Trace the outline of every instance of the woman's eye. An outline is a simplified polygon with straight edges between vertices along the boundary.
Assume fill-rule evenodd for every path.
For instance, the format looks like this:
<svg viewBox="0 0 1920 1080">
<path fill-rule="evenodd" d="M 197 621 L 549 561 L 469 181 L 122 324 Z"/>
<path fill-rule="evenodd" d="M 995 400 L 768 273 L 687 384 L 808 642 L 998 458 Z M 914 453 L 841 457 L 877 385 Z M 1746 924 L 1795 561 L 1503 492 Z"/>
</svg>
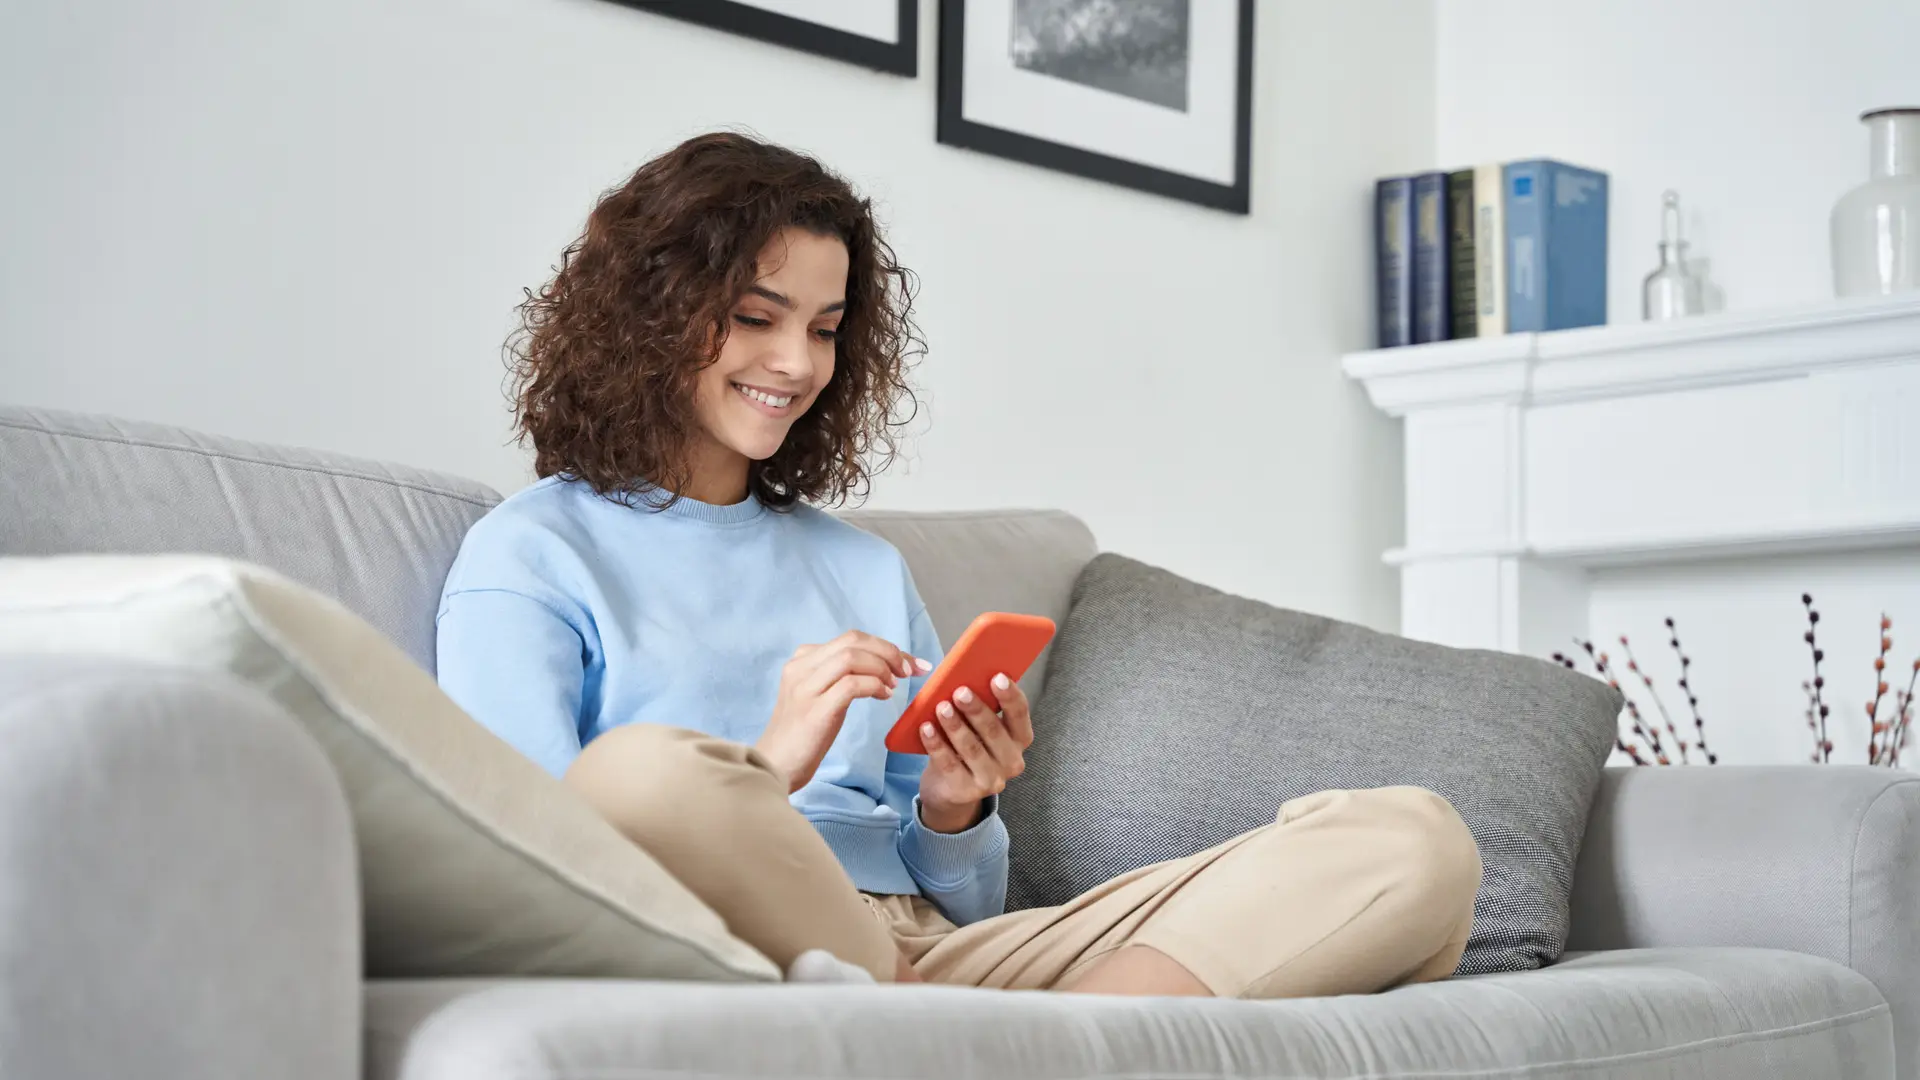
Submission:
<svg viewBox="0 0 1920 1080">
<path fill-rule="evenodd" d="M 763 328 L 770 325 L 772 321 L 743 314 L 735 314 L 733 317 L 735 322 L 740 325 L 753 328 Z"/>
<path fill-rule="evenodd" d="M 814 331 L 823 340 L 828 341 L 832 341 L 837 339 L 839 335 L 838 329 L 822 328 Z"/>
</svg>

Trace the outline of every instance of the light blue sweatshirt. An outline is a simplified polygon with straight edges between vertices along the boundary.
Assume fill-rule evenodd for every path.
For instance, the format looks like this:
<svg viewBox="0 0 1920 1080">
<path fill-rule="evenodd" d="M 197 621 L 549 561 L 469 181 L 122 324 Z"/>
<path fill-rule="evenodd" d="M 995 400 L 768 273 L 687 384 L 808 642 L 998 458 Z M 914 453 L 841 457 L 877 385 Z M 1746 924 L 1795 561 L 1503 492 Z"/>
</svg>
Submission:
<svg viewBox="0 0 1920 1080">
<path fill-rule="evenodd" d="M 558 777 L 588 741 L 623 723 L 647 722 L 694 729 L 742 743 L 754 743 L 772 714 L 783 666 L 798 645 L 826 642 L 851 629 L 866 631 L 937 664 L 941 646 L 902 557 L 888 543 L 810 507 L 775 513 L 753 500 L 725 507 L 684 499 L 661 511 L 602 499 L 583 483 L 548 477 L 504 501 L 470 529 L 446 582 L 437 620 L 440 684 L 470 715 Z M 817 828 L 859 889 L 876 894 L 923 894 L 959 925 L 1001 913 L 1007 884 L 1008 834 L 992 803 L 982 821 L 959 835 L 932 832 L 919 822 L 917 792 L 926 757 L 888 752 L 883 739 L 923 679 L 905 680 L 889 700 L 858 699 L 816 774 L 790 801 Z"/>
</svg>

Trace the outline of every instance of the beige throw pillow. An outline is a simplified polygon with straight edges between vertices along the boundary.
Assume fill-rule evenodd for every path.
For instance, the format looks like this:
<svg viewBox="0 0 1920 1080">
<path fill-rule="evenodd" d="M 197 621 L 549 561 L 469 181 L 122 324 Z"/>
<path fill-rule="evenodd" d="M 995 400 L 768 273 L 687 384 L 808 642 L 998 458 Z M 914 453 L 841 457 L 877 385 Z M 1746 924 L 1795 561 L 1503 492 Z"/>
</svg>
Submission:
<svg viewBox="0 0 1920 1080">
<path fill-rule="evenodd" d="M 269 695 L 297 719 L 330 758 L 346 793 L 357 832 L 369 976 L 537 975 L 769 981 L 780 977 L 772 963 L 727 931 L 720 917 L 553 778 L 465 715 L 427 674 L 372 628 L 333 601 L 256 567 L 207 556 L 0 558 L 0 651 L 108 654 L 223 672 Z"/>
</svg>

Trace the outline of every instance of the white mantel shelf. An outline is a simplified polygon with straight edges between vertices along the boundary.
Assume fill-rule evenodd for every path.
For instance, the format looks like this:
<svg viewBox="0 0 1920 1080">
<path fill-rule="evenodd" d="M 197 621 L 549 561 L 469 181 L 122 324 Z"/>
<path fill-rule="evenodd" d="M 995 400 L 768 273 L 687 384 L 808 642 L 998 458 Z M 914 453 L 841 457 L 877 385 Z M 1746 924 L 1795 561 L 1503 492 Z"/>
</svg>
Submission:
<svg viewBox="0 0 1920 1080">
<path fill-rule="evenodd" d="M 1718 314 L 1681 320 L 1468 340 L 1349 354 L 1342 365 L 1382 411 L 1406 422 L 1406 544 L 1383 555 L 1402 572 L 1404 632 L 1452 644 L 1542 653 L 1585 631 L 1589 573 L 1597 568 L 1749 557 L 1920 548 L 1920 293 L 1771 312 Z"/>
<path fill-rule="evenodd" d="M 1341 361 L 1346 375 L 1364 384 L 1374 405 L 1396 418 L 1419 408 L 1478 403 L 1543 403 L 1789 378 L 1843 366 L 1920 358 L 1920 292 L 1892 297 L 1830 302 L 1779 311 L 1716 314 L 1660 323 L 1633 323 L 1545 333 L 1525 333 L 1346 354 Z"/>
</svg>

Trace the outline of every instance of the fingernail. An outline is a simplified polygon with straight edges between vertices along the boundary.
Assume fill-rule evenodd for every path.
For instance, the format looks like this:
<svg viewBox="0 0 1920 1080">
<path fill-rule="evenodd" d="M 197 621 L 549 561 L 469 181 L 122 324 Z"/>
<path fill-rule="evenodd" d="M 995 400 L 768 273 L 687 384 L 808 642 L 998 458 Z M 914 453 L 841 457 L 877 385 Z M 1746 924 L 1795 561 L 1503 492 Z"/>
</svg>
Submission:
<svg viewBox="0 0 1920 1080">
<path fill-rule="evenodd" d="M 926 659 L 920 658 L 914 658 L 913 663 L 918 670 L 923 673 L 930 672 L 934 669 L 934 665 Z"/>
<path fill-rule="evenodd" d="M 878 696 L 881 700 L 889 699 L 892 695 L 892 689 L 890 686 L 882 689 Z"/>
<path fill-rule="evenodd" d="M 908 660 L 903 658 L 899 674 L 903 676 L 911 676 L 913 672 L 912 663 Z"/>
<path fill-rule="evenodd" d="M 970 690 L 965 687 L 960 687 L 954 694 L 954 700 L 962 705 L 970 703 L 974 700 L 974 696 Z"/>
<path fill-rule="evenodd" d="M 992 684 L 995 689 L 1004 691 L 1010 688 L 1010 679 L 1003 673 L 995 676 L 992 681 Z"/>
<path fill-rule="evenodd" d="M 954 718 L 955 714 L 952 704 L 941 702 L 936 708 L 937 713 L 943 720 L 950 720 Z"/>
<path fill-rule="evenodd" d="M 936 737 L 936 728 L 930 723 L 923 723 L 921 730 L 923 741 L 928 742 L 934 741 Z"/>
</svg>

